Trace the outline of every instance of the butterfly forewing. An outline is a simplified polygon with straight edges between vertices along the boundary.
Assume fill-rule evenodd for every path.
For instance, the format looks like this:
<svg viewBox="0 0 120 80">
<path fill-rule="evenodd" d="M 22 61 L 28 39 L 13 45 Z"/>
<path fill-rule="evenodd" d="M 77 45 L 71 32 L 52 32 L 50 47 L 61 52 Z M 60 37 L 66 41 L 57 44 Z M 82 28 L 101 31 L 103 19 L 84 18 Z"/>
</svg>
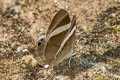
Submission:
<svg viewBox="0 0 120 80">
<path fill-rule="evenodd" d="M 63 26 L 70 23 L 70 19 L 67 11 L 63 9 L 61 9 L 54 17 L 52 20 L 52 21 L 47 31 L 47 36 L 52 32 L 59 27 Z"/>
</svg>

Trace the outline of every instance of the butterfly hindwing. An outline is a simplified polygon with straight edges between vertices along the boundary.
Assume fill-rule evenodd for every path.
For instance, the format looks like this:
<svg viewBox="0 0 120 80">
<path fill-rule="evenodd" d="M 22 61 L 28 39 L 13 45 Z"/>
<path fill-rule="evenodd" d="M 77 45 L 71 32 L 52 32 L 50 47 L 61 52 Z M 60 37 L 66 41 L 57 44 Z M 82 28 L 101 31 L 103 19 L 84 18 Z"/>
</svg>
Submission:
<svg viewBox="0 0 120 80">
<path fill-rule="evenodd" d="M 71 51 L 74 45 L 75 37 L 76 23 L 76 19 L 77 18 L 73 17 L 70 27 L 70 28 L 67 34 L 66 35 L 66 36 L 63 40 L 59 49 L 58 50 L 54 59 L 55 59 L 54 64 L 55 64 L 61 61 L 67 57 L 67 58 L 71 56 L 72 55 L 72 51 Z"/>
</svg>

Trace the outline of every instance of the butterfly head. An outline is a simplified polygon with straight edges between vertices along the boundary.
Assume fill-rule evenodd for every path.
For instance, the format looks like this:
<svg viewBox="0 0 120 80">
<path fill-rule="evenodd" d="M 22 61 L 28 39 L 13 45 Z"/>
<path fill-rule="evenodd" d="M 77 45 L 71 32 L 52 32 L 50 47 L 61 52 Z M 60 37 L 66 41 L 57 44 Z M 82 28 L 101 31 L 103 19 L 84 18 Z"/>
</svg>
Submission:
<svg viewBox="0 0 120 80">
<path fill-rule="evenodd" d="M 44 36 L 40 36 L 42 37 L 39 37 L 36 43 L 36 47 L 37 45 L 36 50 L 36 52 L 35 50 L 34 56 L 38 63 L 42 66 L 43 66 L 44 62 L 43 64 L 44 60 L 44 56 L 42 55 L 44 55 L 44 51 L 45 39 L 47 37 Z"/>
</svg>

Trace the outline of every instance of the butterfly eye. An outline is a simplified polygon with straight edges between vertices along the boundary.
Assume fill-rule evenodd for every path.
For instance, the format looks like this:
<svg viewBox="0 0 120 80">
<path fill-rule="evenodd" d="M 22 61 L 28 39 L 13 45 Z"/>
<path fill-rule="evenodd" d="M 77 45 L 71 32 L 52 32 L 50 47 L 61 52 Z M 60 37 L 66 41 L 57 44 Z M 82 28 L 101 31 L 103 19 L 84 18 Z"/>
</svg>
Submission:
<svg viewBox="0 0 120 80">
<path fill-rule="evenodd" d="M 38 40 L 37 46 L 40 46 L 44 39 L 44 37 L 39 37 Z"/>
<path fill-rule="evenodd" d="M 41 42 L 38 42 L 37 46 L 40 46 L 41 44 Z"/>
</svg>

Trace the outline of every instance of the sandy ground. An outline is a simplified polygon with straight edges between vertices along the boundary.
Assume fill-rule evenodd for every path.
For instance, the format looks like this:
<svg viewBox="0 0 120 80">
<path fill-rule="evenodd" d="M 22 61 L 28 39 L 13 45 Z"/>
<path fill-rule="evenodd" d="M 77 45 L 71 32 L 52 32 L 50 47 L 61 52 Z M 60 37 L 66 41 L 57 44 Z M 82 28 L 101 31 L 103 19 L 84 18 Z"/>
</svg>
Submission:
<svg viewBox="0 0 120 80">
<path fill-rule="evenodd" d="M 0 0 L 0 80 L 120 80 L 120 31 L 120 1 L 118 0 Z M 75 51 L 77 52 L 77 55 L 65 60 L 58 65 L 53 68 L 55 69 L 51 70 L 52 69 L 46 70 L 40 69 L 40 66 L 37 65 L 37 61 L 31 56 L 34 55 L 35 45 L 37 38 L 45 34 L 49 25 L 51 21 L 54 16 L 60 9 L 64 9 L 67 10 L 71 18 L 72 18 L 74 14 L 77 18 L 76 43 L 76 47 Z"/>
</svg>

